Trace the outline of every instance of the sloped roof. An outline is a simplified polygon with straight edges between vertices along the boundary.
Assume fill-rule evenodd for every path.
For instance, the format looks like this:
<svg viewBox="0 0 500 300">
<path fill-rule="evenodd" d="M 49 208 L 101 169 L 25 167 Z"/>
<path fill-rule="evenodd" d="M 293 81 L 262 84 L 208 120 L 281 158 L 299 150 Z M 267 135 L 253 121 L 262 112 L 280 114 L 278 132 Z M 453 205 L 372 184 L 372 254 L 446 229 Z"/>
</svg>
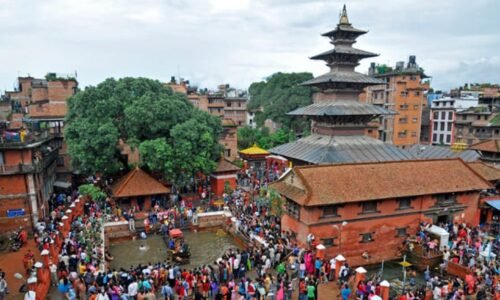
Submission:
<svg viewBox="0 0 500 300">
<path fill-rule="evenodd" d="M 473 145 L 468 148 L 470 149 L 480 151 L 488 152 L 492 152 L 496 153 L 500 152 L 500 140 L 488 140 L 486 141 L 480 142 Z"/>
<path fill-rule="evenodd" d="M 408 150 L 411 154 L 420 159 L 433 159 L 452 158 L 456 158 L 458 157 L 467 162 L 474 161 L 479 159 L 479 155 L 476 151 L 472 150 L 458 151 L 453 151 L 448 147 L 445 146 L 427 145 L 416 144 L 411 146 Z"/>
<path fill-rule="evenodd" d="M 325 59 L 335 54 L 343 54 L 354 55 L 365 58 L 378 56 L 378 54 L 363 50 L 351 47 L 340 47 L 338 46 L 333 49 L 324 52 L 311 57 L 310 59 Z"/>
<path fill-rule="evenodd" d="M 126 197 L 143 196 L 150 195 L 165 194 L 170 193 L 170 189 L 165 186 L 148 174 L 141 169 L 136 167 L 121 178 L 112 186 L 112 191 L 113 197 L 118 198 Z"/>
<path fill-rule="evenodd" d="M 340 100 L 332 102 L 326 102 L 316 103 L 303 107 L 298 108 L 295 110 L 288 113 L 288 115 L 295 115 L 318 116 L 331 116 L 354 115 L 390 115 L 397 114 L 397 112 L 382 107 L 356 101 L 345 101 Z"/>
<path fill-rule="evenodd" d="M 240 170 L 242 168 L 240 168 L 224 158 L 221 158 L 218 163 L 215 173 L 230 172 L 235 172 Z"/>
<path fill-rule="evenodd" d="M 362 83 L 371 85 L 384 84 L 384 81 L 361 73 L 351 71 L 349 72 L 346 71 L 342 72 L 337 71 L 335 72 L 329 72 L 302 83 L 301 85 L 314 85 L 324 83 L 328 83 L 332 82 L 337 83 Z"/>
<path fill-rule="evenodd" d="M 270 149 L 271 153 L 313 164 L 356 162 L 368 162 L 385 161 L 414 159 L 414 156 L 408 152 L 395 146 L 367 136 L 358 135 L 354 136 L 334 136 L 315 134 L 299 139 L 299 140 L 287 143 Z"/>
<path fill-rule="evenodd" d="M 281 193 L 290 194 L 289 182 L 285 180 L 288 176 L 298 175 L 299 181 L 305 186 L 305 196 L 298 194 L 291 199 L 302 205 L 313 206 L 336 204 L 374 200 L 437 194 L 481 190 L 491 188 L 491 184 L 478 174 L 460 159 L 443 159 L 437 160 L 398 161 L 379 163 L 361 163 L 295 167 L 292 171 L 271 186 Z"/>
<path fill-rule="evenodd" d="M 253 146 L 243 150 L 240 150 L 239 153 L 249 155 L 266 155 L 270 154 L 268 151 L 259 147 L 255 144 Z"/>
<path fill-rule="evenodd" d="M 355 33 L 356 33 L 359 35 L 367 33 L 368 31 L 355 28 L 350 25 L 339 24 L 336 28 L 320 35 L 325 36 L 332 36 L 339 32 L 344 31 Z"/>
<path fill-rule="evenodd" d="M 487 165 L 481 162 L 470 162 L 472 163 L 468 163 L 468 165 L 484 178 L 488 180 L 489 181 L 496 181 L 500 180 L 500 169 Z"/>
</svg>

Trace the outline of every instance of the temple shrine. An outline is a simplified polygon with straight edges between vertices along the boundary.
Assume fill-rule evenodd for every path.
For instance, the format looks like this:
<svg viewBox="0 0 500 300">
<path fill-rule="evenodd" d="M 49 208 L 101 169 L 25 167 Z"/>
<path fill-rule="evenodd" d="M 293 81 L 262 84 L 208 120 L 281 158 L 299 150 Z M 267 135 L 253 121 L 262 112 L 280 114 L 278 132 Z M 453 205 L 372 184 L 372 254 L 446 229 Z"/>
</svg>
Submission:
<svg viewBox="0 0 500 300">
<path fill-rule="evenodd" d="M 337 27 L 321 35 L 329 38 L 334 48 L 310 58 L 316 60 L 323 60 L 330 69 L 327 73 L 314 78 L 301 84 L 320 89 L 313 96 L 313 104 L 297 109 L 287 114 L 293 116 L 305 116 L 311 118 L 311 135 L 289 143 L 269 149 L 272 154 L 283 156 L 291 161 L 296 165 L 342 162 L 366 162 L 400 160 L 413 159 L 411 154 L 394 146 L 378 140 L 378 125 L 372 121 L 384 115 L 396 114 L 396 112 L 382 107 L 360 102 L 359 95 L 366 86 L 383 84 L 383 81 L 355 71 L 356 67 L 361 59 L 378 56 L 374 53 L 355 48 L 351 46 L 356 42 L 356 38 L 368 32 L 353 27 L 349 21 L 346 10 L 344 5 Z"/>
</svg>

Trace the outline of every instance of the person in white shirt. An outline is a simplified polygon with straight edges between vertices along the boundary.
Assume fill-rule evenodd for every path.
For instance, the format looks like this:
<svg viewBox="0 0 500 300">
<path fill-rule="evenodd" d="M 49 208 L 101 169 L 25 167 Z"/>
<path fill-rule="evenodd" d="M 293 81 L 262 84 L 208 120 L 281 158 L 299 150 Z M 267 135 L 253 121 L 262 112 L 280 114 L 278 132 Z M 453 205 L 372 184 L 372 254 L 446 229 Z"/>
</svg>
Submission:
<svg viewBox="0 0 500 300">
<path fill-rule="evenodd" d="M 128 295 L 133 299 L 137 296 L 138 292 L 138 285 L 137 281 L 132 281 L 128 286 Z"/>
</svg>

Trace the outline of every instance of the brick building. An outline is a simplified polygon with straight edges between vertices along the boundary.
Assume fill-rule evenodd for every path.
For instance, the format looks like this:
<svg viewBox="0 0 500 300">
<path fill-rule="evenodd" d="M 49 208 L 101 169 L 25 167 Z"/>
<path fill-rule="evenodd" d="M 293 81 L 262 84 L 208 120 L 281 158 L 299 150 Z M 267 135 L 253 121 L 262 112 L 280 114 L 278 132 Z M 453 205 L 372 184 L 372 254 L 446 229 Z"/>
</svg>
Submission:
<svg viewBox="0 0 500 300">
<path fill-rule="evenodd" d="M 53 185 L 56 179 L 56 163 L 60 146 L 58 139 L 47 130 L 37 130 L 32 127 L 34 123 L 26 123 L 23 130 L 6 130 L 2 132 L 2 137 L 0 141 L 0 233 L 10 231 L 22 225 L 29 229 L 49 212 L 49 206 L 48 202 L 53 190 Z"/>
<path fill-rule="evenodd" d="M 500 114 L 497 112 L 495 107 L 481 106 L 477 106 L 456 113 L 456 118 L 454 126 L 454 141 L 465 143 L 469 146 L 484 141 L 496 139 L 500 139 Z"/>
<path fill-rule="evenodd" d="M 189 101 L 198 108 L 209 113 L 213 116 L 221 118 L 221 122 L 223 129 L 219 142 L 224 148 L 224 158 L 228 159 L 232 161 L 237 158 L 237 128 L 241 126 L 245 126 L 247 122 L 247 113 L 246 104 L 247 102 L 246 93 L 232 88 L 227 84 L 219 85 L 218 90 L 214 92 L 210 92 L 205 89 L 202 94 L 195 88 L 189 86 L 189 81 L 181 79 L 178 83 L 174 76 L 170 82 L 165 85 L 171 87 L 174 92 L 186 94 Z"/>
<path fill-rule="evenodd" d="M 278 191 L 286 201 L 286 212 L 282 218 L 282 228 L 296 233 L 299 242 L 305 245 L 307 234 L 312 233 L 326 248 L 326 253 L 332 257 L 340 253 L 355 265 L 368 264 L 393 259 L 399 256 L 398 249 L 407 235 L 416 233 L 421 221 L 436 223 L 458 221 L 477 225 L 479 221 L 478 208 L 480 191 L 491 188 L 490 183 L 483 178 L 459 158 L 434 160 L 400 161 L 377 163 L 336 164 L 330 165 L 296 167 L 278 181 L 270 185 Z M 368 260 L 361 256 L 365 251 L 369 254 Z"/>
<path fill-rule="evenodd" d="M 386 115 L 380 118 L 379 136 L 381 140 L 402 147 L 407 147 L 420 142 L 423 110 L 427 107 L 427 99 L 425 94 L 429 87 L 428 83 L 422 81 L 427 77 L 417 63 L 415 56 L 410 56 L 407 65 L 402 62 L 398 62 L 394 68 L 383 66 L 376 66 L 372 63 L 368 73 L 376 78 L 383 80 L 384 84 L 366 87 L 364 97 L 366 102 L 398 112 L 392 115 Z"/>
<path fill-rule="evenodd" d="M 45 79 L 38 79 L 31 77 L 18 77 L 18 85 L 14 91 L 6 91 L 5 96 L 11 103 L 14 121 L 10 122 L 10 129 L 21 128 L 17 113 L 22 118 L 28 119 L 32 123 L 36 123 L 39 128 L 46 129 L 49 133 L 53 135 L 60 147 L 59 156 L 57 159 L 57 180 L 56 184 L 64 187 L 68 187 L 72 180 L 72 170 L 70 158 L 67 152 L 67 148 L 63 138 L 64 120 L 67 110 L 67 99 L 76 93 L 78 86 L 76 79 L 70 76 L 59 76 L 54 73 L 48 73 Z"/>
</svg>

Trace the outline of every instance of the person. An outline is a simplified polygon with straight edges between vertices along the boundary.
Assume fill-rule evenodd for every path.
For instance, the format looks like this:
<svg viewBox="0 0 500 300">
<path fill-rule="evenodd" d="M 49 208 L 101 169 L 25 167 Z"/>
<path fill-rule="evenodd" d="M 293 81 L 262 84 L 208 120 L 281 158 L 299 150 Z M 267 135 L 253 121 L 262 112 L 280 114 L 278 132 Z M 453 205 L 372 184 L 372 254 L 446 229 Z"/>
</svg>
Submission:
<svg viewBox="0 0 500 300">
<path fill-rule="evenodd" d="M 133 215 L 132 214 L 129 218 L 128 222 L 129 224 L 129 229 L 131 232 L 135 232 L 136 228 L 135 230 L 135 220 Z"/>
<path fill-rule="evenodd" d="M 5 273 L 1 272 L 0 275 L 0 300 L 2 300 L 6 299 L 6 297 L 8 286 L 7 282 L 4 277 L 5 277 Z"/>
<path fill-rule="evenodd" d="M 307 299 L 310 300 L 314 300 L 315 298 L 315 287 L 313 282 L 311 281 L 309 281 L 307 287 L 306 286 L 307 294 Z"/>
<path fill-rule="evenodd" d="M 341 290 L 341 294 L 342 300 L 348 300 L 351 295 L 351 290 L 348 285 L 349 284 L 344 284 Z"/>
</svg>

